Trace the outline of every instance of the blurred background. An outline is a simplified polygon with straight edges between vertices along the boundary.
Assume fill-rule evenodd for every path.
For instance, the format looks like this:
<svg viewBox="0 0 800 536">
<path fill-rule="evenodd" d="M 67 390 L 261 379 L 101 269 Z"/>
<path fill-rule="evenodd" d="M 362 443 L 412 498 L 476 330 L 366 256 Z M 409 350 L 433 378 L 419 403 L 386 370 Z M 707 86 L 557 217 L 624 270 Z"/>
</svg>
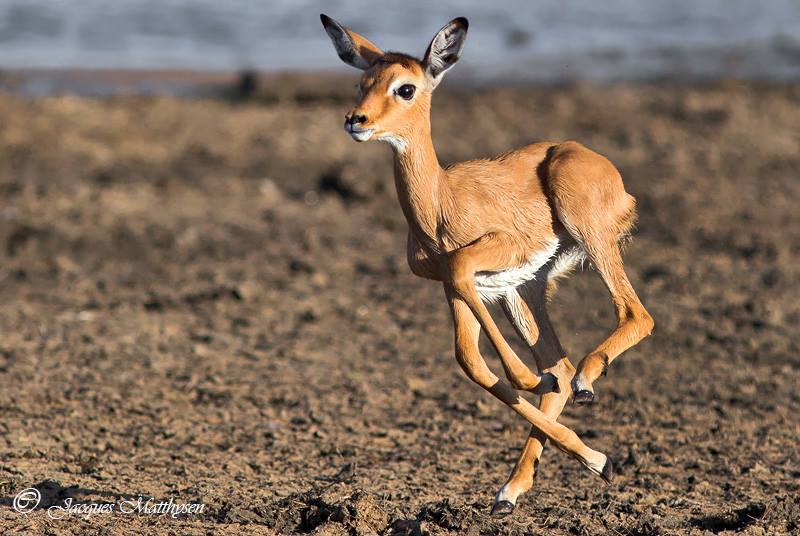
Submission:
<svg viewBox="0 0 800 536">
<path fill-rule="evenodd" d="M 379 42 L 380 47 L 421 55 L 435 31 L 456 15 L 465 15 L 472 21 L 468 53 L 452 78 L 472 82 L 559 82 L 575 80 L 605 81 L 675 77 L 697 79 L 754 77 L 785 80 L 800 77 L 800 4 L 795 0 L 682 0 L 659 2 L 570 0 L 508 1 L 496 5 L 476 0 L 429 2 L 306 1 L 118 0 L 112 3 L 100 0 L 2 0 L 0 8 L 0 68 L 35 70 L 70 69 L 241 71 L 314 70 L 345 70 L 332 60 L 328 40 L 314 14 L 323 11 Z M 30 93 L 47 93 L 70 83 L 50 73 L 29 74 L 18 90 Z M 156 81 L 139 85 L 139 91 L 164 90 Z"/>
<path fill-rule="evenodd" d="M 800 2 L 793 0 L 406 2 L 139 0 L 0 0 L 0 533 L 51 533 L 405 535 L 509 534 L 665 536 L 671 534 L 797 535 L 800 525 L 800 336 L 800 150 Z M 528 425 L 465 378 L 454 360 L 451 321 L 440 285 L 413 277 L 406 264 L 406 224 L 396 198 L 390 148 L 380 143 L 356 144 L 342 129 L 342 118 L 353 104 L 359 72 L 341 63 L 318 20 L 323 11 L 387 48 L 421 55 L 435 32 L 453 16 L 466 15 L 471 23 L 463 58 L 437 90 L 432 107 L 433 141 L 442 164 L 492 155 L 539 140 L 578 140 L 614 161 L 638 204 L 639 226 L 626 253 L 626 271 L 657 325 L 652 336 L 614 361 L 591 407 L 568 406 L 560 419 L 594 448 L 612 455 L 619 475 L 613 487 L 602 486 L 575 461 L 547 448 L 533 489 L 506 520 L 486 516 L 528 434 Z M 562 283 L 548 310 L 569 357 L 576 363 L 616 325 L 613 309 L 600 279 L 587 268 Z M 136 494 L 207 504 L 196 517 L 94 516 L 87 520 L 51 520 L 42 508 L 23 516 L 10 508 L 16 493 L 31 486 L 42 488 L 45 506 L 69 498 L 100 502 Z M 530 351 L 503 321 L 499 323 L 519 355 L 532 364 Z M 482 342 L 487 364 L 503 375 L 491 346 Z"/>
</svg>

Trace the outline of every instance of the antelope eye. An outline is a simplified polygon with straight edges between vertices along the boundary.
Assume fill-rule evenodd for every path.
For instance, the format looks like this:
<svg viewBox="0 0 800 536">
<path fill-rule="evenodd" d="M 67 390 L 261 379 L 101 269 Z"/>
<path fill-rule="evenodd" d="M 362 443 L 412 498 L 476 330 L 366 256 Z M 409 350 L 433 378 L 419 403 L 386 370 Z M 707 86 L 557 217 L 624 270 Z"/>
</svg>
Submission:
<svg viewBox="0 0 800 536">
<path fill-rule="evenodd" d="M 408 84 L 404 84 L 395 90 L 395 94 L 399 96 L 405 100 L 409 100 L 413 97 L 415 90 L 415 86 Z"/>
</svg>

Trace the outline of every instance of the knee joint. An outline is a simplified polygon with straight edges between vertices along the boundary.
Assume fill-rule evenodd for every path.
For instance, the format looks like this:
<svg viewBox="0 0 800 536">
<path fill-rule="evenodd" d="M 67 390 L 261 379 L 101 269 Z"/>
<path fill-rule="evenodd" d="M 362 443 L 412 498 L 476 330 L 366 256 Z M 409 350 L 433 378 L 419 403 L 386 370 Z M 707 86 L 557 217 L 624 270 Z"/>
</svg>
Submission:
<svg viewBox="0 0 800 536">
<path fill-rule="evenodd" d="M 651 334 L 654 327 L 654 321 L 651 315 L 640 305 L 637 307 L 626 307 L 621 313 L 619 319 L 619 324 L 621 325 L 629 322 L 635 325 L 642 338 L 646 337 Z"/>
<path fill-rule="evenodd" d="M 654 320 L 650 314 L 645 310 L 643 308 L 642 312 L 643 314 L 641 320 L 642 326 L 643 336 L 649 336 L 652 332 L 654 328 Z"/>
</svg>

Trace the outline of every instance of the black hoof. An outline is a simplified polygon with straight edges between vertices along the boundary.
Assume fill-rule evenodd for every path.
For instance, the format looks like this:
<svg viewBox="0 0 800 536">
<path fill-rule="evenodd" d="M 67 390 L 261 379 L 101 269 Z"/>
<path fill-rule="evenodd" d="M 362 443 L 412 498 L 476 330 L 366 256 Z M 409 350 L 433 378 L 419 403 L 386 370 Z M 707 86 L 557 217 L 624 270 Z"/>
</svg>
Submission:
<svg viewBox="0 0 800 536">
<path fill-rule="evenodd" d="M 582 405 L 591 404 L 594 400 L 594 394 L 588 390 L 583 389 L 574 393 L 574 400 L 575 404 Z"/>
<path fill-rule="evenodd" d="M 610 458 L 607 457 L 607 461 L 604 465 L 600 476 L 607 484 L 611 484 L 614 476 L 613 471 L 613 464 Z"/>
<path fill-rule="evenodd" d="M 550 381 L 552 382 L 553 387 L 551 391 L 551 392 L 556 393 L 560 393 L 561 389 L 559 383 L 558 377 L 551 373 L 548 372 L 542 375 L 543 380 L 547 376 L 551 377 Z"/>
<path fill-rule="evenodd" d="M 501 500 L 494 504 L 491 510 L 491 515 L 500 517 L 509 515 L 515 510 L 515 505 L 509 501 L 505 500 Z"/>
</svg>

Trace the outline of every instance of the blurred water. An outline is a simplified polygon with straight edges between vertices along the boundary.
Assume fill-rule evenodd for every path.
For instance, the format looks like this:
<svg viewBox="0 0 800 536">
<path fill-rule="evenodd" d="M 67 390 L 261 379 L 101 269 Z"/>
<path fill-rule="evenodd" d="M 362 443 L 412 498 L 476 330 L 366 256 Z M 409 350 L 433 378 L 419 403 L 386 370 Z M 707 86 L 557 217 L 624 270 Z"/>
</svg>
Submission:
<svg viewBox="0 0 800 536">
<path fill-rule="evenodd" d="M 800 78 L 800 0 L 679 0 L 663 1 L 621 0 L 551 0 L 492 2 L 484 0 L 406 0 L 402 2 L 265 0 L 0 0 L 0 68 L 74 68 L 239 70 L 346 69 L 336 57 L 317 17 L 323 11 L 387 48 L 421 55 L 435 31 L 452 17 L 463 15 L 470 19 L 470 37 L 457 77 L 475 80 L 492 80 L 502 77 L 519 81 L 553 81 L 572 79 L 650 78 L 663 76 Z"/>
</svg>

